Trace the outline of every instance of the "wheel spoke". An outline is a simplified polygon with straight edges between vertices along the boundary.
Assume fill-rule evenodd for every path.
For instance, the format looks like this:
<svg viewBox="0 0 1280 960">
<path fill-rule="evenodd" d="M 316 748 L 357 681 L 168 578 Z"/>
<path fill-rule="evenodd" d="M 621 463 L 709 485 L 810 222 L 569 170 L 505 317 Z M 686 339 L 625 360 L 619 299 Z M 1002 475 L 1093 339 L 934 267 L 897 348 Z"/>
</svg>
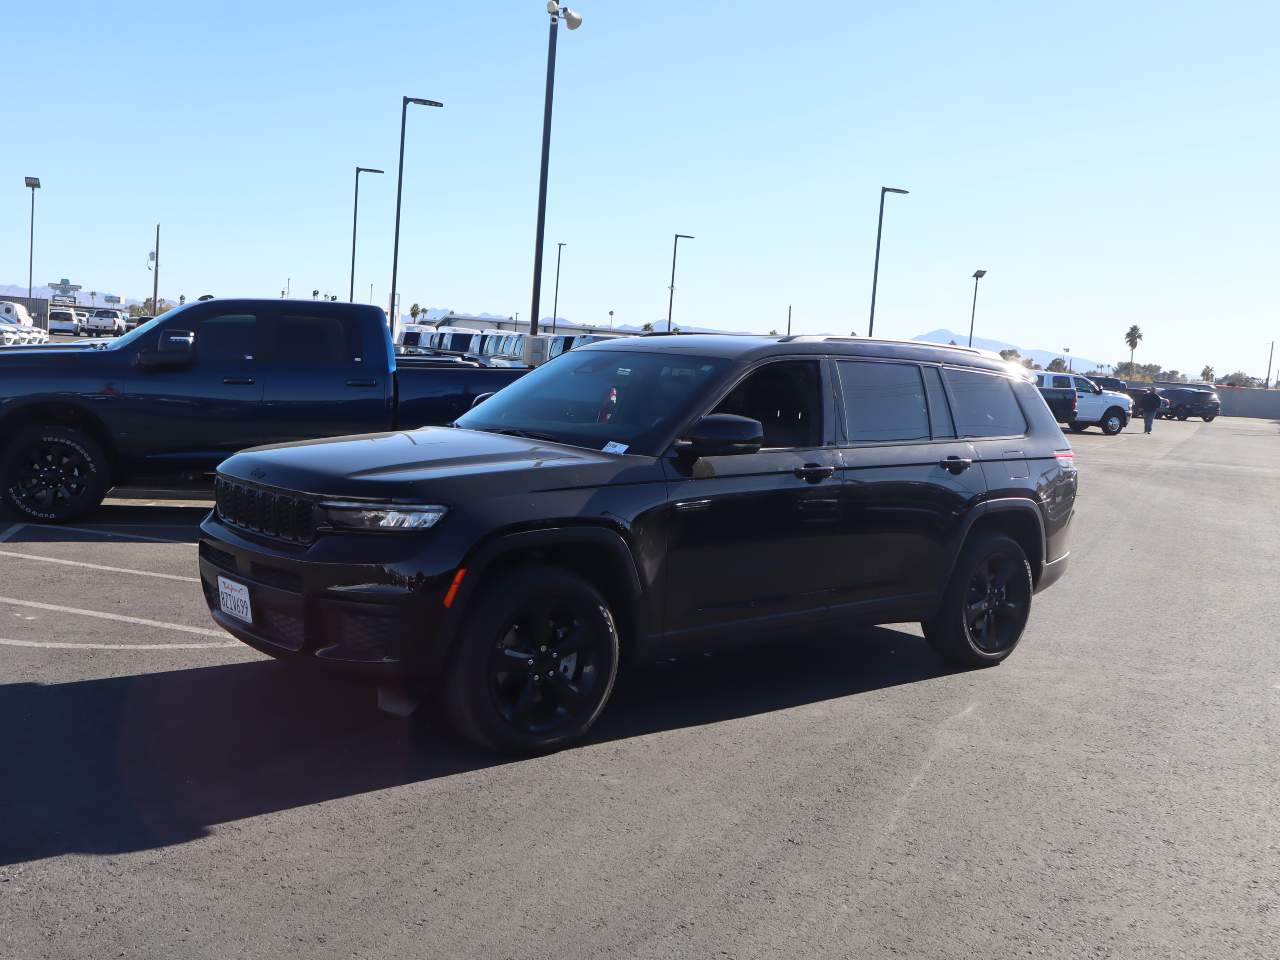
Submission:
<svg viewBox="0 0 1280 960">
<path fill-rule="evenodd" d="M 511 721 L 520 726 L 527 726 L 537 699 L 538 686 L 534 681 L 532 676 L 527 676 L 524 680 L 520 693 L 512 707 Z"/>
<path fill-rule="evenodd" d="M 534 668 L 534 659 L 531 652 L 505 646 L 493 660 L 492 665 L 492 672 L 499 675 L 508 673 L 523 674 L 531 673 Z"/>
<path fill-rule="evenodd" d="M 587 694 L 557 671 L 551 678 L 551 689 L 552 694 L 562 707 L 571 713 L 575 712 L 587 702 Z"/>
<path fill-rule="evenodd" d="M 550 650 L 562 658 L 580 651 L 587 639 L 585 629 L 581 623 L 575 620 L 568 626 L 560 636 L 556 637 L 550 645 Z"/>
</svg>

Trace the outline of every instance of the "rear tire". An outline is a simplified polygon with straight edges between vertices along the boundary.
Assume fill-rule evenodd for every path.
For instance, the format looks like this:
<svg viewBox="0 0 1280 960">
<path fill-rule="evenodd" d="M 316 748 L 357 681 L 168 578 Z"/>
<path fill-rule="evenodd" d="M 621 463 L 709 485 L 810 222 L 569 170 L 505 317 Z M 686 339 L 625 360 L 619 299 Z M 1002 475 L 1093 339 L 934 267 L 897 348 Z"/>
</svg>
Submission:
<svg viewBox="0 0 1280 960">
<path fill-rule="evenodd" d="M 620 657 L 619 637 L 608 604 L 592 584 L 570 571 L 547 566 L 530 566 L 511 570 L 476 597 L 446 678 L 445 703 L 450 723 L 460 735 L 478 745 L 506 752 L 532 753 L 557 749 L 583 736 L 597 720 L 612 693 Z"/>
<path fill-rule="evenodd" d="M 1068 429 L 1074 433 L 1083 433 L 1089 427 L 1089 423 L 1075 422 L 1074 421 L 1068 424 Z"/>
<path fill-rule="evenodd" d="M 1030 614 L 1033 585 L 1030 566 L 1020 545 L 1008 536 L 993 532 L 979 532 L 971 537 L 963 548 L 935 618 L 921 623 L 925 637 L 938 654 L 951 665 L 968 668 L 991 666 L 999 663 L 1016 649 Z"/>
<path fill-rule="evenodd" d="M 102 448 L 82 431 L 68 427 L 48 425 L 28 427 L 17 434 L 0 455 L 0 497 L 7 508 L 24 521 L 53 523 L 66 522 L 82 517 L 99 506 L 110 486 L 108 461 Z"/>
</svg>

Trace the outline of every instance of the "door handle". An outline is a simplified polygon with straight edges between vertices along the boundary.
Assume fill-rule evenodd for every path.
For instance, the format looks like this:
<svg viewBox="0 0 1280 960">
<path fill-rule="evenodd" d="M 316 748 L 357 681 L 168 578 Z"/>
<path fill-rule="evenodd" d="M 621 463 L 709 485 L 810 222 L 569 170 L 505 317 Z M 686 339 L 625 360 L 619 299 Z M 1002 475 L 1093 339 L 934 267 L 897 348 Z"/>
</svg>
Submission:
<svg viewBox="0 0 1280 960">
<path fill-rule="evenodd" d="M 939 465 L 950 472 L 954 475 L 959 475 L 972 466 L 973 462 L 972 458 L 964 458 L 952 455 L 940 461 Z"/>
<path fill-rule="evenodd" d="M 677 502 L 674 507 L 677 512 L 690 512 L 702 510 L 709 508 L 711 504 L 711 500 L 708 498 Z"/>
<path fill-rule="evenodd" d="M 377 386 L 377 380 L 373 379 L 349 379 L 345 381 L 348 387 L 359 388 L 369 388 Z"/>
<path fill-rule="evenodd" d="M 225 377 L 222 382 L 228 385 L 254 385 L 256 382 L 255 378 L 249 377 Z"/>
<path fill-rule="evenodd" d="M 834 473 L 834 467 L 809 463 L 794 469 L 794 475 L 799 479 L 805 480 L 811 483 L 816 483 L 831 477 Z"/>
</svg>

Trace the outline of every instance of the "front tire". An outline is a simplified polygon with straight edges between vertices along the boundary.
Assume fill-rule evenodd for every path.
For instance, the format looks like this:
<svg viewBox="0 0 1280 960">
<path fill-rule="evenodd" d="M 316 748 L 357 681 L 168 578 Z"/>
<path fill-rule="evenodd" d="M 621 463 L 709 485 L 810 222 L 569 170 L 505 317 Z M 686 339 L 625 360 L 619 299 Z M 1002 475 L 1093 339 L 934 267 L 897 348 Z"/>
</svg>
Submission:
<svg viewBox="0 0 1280 960">
<path fill-rule="evenodd" d="M 547 566 L 531 566 L 513 569 L 487 587 L 470 607 L 472 618 L 464 630 L 447 676 L 446 706 L 451 725 L 463 737 L 481 746 L 507 752 L 532 753 L 557 749 L 583 736 L 597 720 L 612 692 L 620 657 L 620 644 L 613 616 L 604 598 L 588 581 L 570 571 Z"/>
<path fill-rule="evenodd" d="M 1216 417 L 1216 415 L 1206 415 L 1202 417 L 1202 418 L 1205 423 L 1209 423 L 1213 421 Z"/>
<path fill-rule="evenodd" d="M 108 462 L 103 450 L 91 437 L 74 428 L 49 425 L 30 427 L 19 432 L 0 455 L 0 496 L 7 507 L 27 522 L 66 523 L 85 515 L 100 505 L 110 485 Z"/>
<path fill-rule="evenodd" d="M 1111 408 L 1104 415 L 1100 423 L 1101 428 L 1104 434 L 1111 436 L 1118 434 L 1123 430 L 1125 423 L 1125 419 L 1122 411 L 1118 408 Z"/>
<path fill-rule="evenodd" d="M 1030 567 L 1021 545 L 1008 536 L 993 532 L 980 532 L 971 537 L 962 550 L 936 616 L 922 624 L 925 637 L 938 654 L 951 665 L 968 668 L 991 666 L 999 663 L 1013 651 L 1020 639 L 1030 614 L 1033 585 Z"/>
</svg>

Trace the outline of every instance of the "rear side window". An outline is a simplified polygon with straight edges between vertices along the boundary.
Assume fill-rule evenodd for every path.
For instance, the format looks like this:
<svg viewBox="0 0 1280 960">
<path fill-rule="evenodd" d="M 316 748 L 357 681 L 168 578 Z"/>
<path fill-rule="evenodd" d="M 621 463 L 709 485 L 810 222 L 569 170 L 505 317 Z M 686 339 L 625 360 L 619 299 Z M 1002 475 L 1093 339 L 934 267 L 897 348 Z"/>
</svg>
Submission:
<svg viewBox="0 0 1280 960">
<path fill-rule="evenodd" d="M 837 361 L 848 435 L 851 442 L 921 441 L 930 439 L 929 419 L 924 387 L 919 367 L 913 364 L 854 361 Z"/>
<path fill-rule="evenodd" d="M 1053 388 L 1060 388 L 1073 389 L 1073 383 L 1071 378 L 1067 376 L 1055 376 L 1053 379 Z"/>
<path fill-rule="evenodd" d="M 944 374 L 954 403 L 953 407 L 958 435 L 965 438 L 1020 436 L 1026 432 L 1026 422 L 1007 377 L 967 370 L 947 369 Z"/>
<path fill-rule="evenodd" d="M 278 364 L 292 366 L 335 365 L 349 365 L 364 360 L 359 327 L 354 317 L 329 311 L 312 313 L 291 311 L 280 313 L 275 325 L 275 346 L 272 359 Z"/>
</svg>

